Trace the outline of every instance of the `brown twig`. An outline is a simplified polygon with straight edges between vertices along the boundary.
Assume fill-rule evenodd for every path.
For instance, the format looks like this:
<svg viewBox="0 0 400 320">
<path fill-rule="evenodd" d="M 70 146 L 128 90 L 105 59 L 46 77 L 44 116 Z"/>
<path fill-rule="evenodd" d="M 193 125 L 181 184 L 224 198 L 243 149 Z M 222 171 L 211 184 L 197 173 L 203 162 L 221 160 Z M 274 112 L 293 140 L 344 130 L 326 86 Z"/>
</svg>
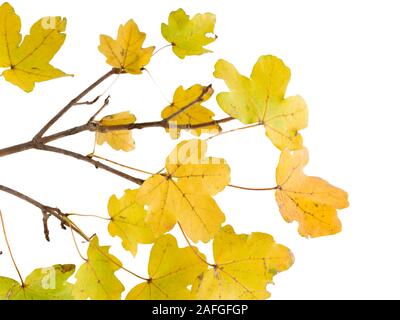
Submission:
<svg viewBox="0 0 400 320">
<path fill-rule="evenodd" d="M 91 131 L 106 132 L 124 130 L 128 130 L 152 128 L 173 128 L 185 130 L 188 130 L 204 128 L 211 126 L 229 122 L 235 119 L 231 117 L 221 119 L 212 121 L 198 124 L 191 124 L 171 125 L 164 120 L 151 122 L 137 123 L 128 124 L 124 125 L 102 126 L 100 125 L 96 127 L 91 129 Z"/>
<path fill-rule="evenodd" d="M 170 128 L 169 124 L 163 121 L 156 121 L 152 122 L 135 123 L 125 125 L 103 126 L 93 123 L 88 123 L 78 126 L 47 136 L 41 138 L 34 141 L 30 141 L 5 148 L 0 149 L 0 157 L 2 157 L 29 150 L 34 149 L 38 146 L 64 138 L 88 131 L 95 132 L 107 132 L 123 130 L 139 130 L 149 128 Z M 231 117 L 221 119 L 194 125 L 188 124 L 176 125 L 175 128 L 186 130 L 197 129 L 229 122 L 235 119 Z"/>
<path fill-rule="evenodd" d="M 93 116 L 89 119 L 88 123 L 89 123 L 93 122 L 98 115 L 109 105 L 110 97 L 109 95 L 104 101 L 103 105 L 99 108 Z"/>
<path fill-rule="evenodd" d="M 98 161 L 94 160 L 87 156 L 68 150 L 56 147 L 45 145 L 41 145 L 36 147 L 37 149 L 51 152 L 64 155 L 70 157 L 92 164 L 95 168 L 99 168 L 130 181 L 134 183 L 139 185 L 143 184 L 144 180 L 134 177 L 123 172 L 115 169 Z"/>
<path fill-rule="evenodd" d="M 105 74 L 89 86 L 73 99 L 53 117 L 35 136 L 33 140 L 37 140 L 43 137 L 43 136 L 57 121 L 73 107 L 80 104 L 82 98 L 83 98 L 94 89 L 107 79 L 113 75 L 121 73 L 121 69 L 116 69 L 114 68 Z"/>
<path fill-rule="evenodd" d="M 50 216 L 51 216 L 47 211 L 43 210 L 42 212 L 43 218 L 42 220 L 43 224 L 45 238 L 49 243 L 50 241 L 50 234 L 48 226 L 48 221 Z"/>
<path fill-rule="evenodd" d="M 75 103 L 75 105 L 92 105 L 96 103 L 101 97 L 101 95 L 98 96 L 94 99 L 90 101 L 86 101 L 80 102 Z"/>
<path fill-rule="evenodd" d="M 39 209 L 42 213 L 45 212 L 49 214 L 60 221 L 62 225 L 67 225 L 84 239 L 87 241 L 90 241 L 90 237 L 83 233 L 78 227 L 73 224 L 71 225 L 68 218 L 59 209 L 47 206 L 37 201 L 32 198 L 13 189 L 0 184 L 0 191 L 7 193 L 24 201 L 31 204 Z"/>
</svg>

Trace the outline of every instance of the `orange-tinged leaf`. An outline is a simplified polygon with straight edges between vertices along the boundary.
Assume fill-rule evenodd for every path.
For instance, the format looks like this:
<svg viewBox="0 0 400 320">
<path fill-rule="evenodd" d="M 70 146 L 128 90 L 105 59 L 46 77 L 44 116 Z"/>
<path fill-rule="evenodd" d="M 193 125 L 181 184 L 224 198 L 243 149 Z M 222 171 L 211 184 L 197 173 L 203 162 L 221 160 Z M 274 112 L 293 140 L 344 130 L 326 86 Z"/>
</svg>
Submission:
<svg viewBox="0 0 400 320">
<path fill-rule="evenodd" d="M 45 17 L 39 20 L 31 27 L 30 32 L 21 43 L 22 37 L 20 33 L 21 26 L 21 22 L 19 17 L 9 3 L 4 3 L 0 8 L 0 67 L 7 68 L 2 74 L 6 80 L 16 85 L 25 91 L 30 92 L 34 89 L 35 83 L 49 80 L 68 75 L 63 72 L 53 67 L 50 62 L 54 56 L 62 46 L 65 40 L 66 19 L 59 17 Z"/>
<path fill-rule="evenodd" d="M 202 102 L 209 100 L 213 93 L 212 88 L 206 87 L 197 84 L 185 90 L 181 85 L 174 94 L 173 102 L 163 110 L 161 115 L 163 119 L 165 119 L 175 114 L 183 109 L 185 110 L 169 121 L 169 128 L 166 129 L 170 134 L 173 139 L 179 138 L 181 130 L 175 126 L 180 125 L 193 125 L 210 122 L 214 121 L 214 113 L 202 105 Z M 192 134 L 199 136 L 203 133 L 218 133 L 221 129 L 218 124 L 213 124 L 206 127 L 191 130 Z M 207 94 L 204 94 L 205 90 Z"/>
<path fill-rule="evenodd" d="M 114 130 L 116 131 L 100 132 L 96 132 L 96 143 L 100 145 L 104 144 L 105 142 L 108 144 L 114 149 L 118 151 L 121 150 L 126 152 L 134 150 L 135 144 L 132 136 L 132 132 L 129 130 Z M 136 119 L 134 115 L 127 111 L 116 114 L 107 116 L 100 120 L 100 125 L 105 127 L 110 126 L 122 125 L 126 125 L 135 123 Z"/>
<path fill-rule="evenodd" d="M 86 261 L 79 269 L 75 277 L 77 280 L 73 289 L 73 295 L 76 299 L 85 300 L 89 298 L 93 300 L 118 300 L 121 298 L 121 294 L 125 289 L 123 285 L 117 278 L 114 273 L 120 269 L 122 265 L 120 261 L 114 256 L 109 253 L 109 246 L 99 246 L 99 242 L 97 236 L 94 236 L 90 242 L 88 250 L 88 257 Z"/>
<path fill-rule="evenodd" d="M 145 223 L 145 219 L 147 212 L 144 208 L 144 206 L 139 204 L 136 200 L 137 190 L 126 190 L 124 195 L 119 199 L 114 195 L 109 199 L 108 210 L 111 220 L 108 227 L 109 233 L 113 236 L 117 236 L 121 238 L 123 247 L 135 256 L 137 251 L 137 243 L 149 244 L 154 242 L 154 236 L 149 226 Z"/>
<path fill-rule="evenodd" d="M 237 235 L 231 226 L 226 226 L 215 236 L 213 247 L 215 267 L 209 269 L 200 275 L 192 287 L 192 298 L 203 300 L 255 300 L 268 298 L 270 294 L 266 289 L 267 284 L 272 283 L 273 277 L 278 273 L 286 270 L 293 264 L 294 259 L 289 249 L 282 245 L 277 244 L 270 235 L 263 233 L 253 233 L 250 235 Z"/>
<path fill-rule="evenodd" d="M 215 41 L 217 37 L 214 33 L 214 29 L 216 21 L 216 17 L 213 13 L 197 14 L 191 19 L 182 8 L 177 10 L 170 13 L 168 24 L 162 24 L 161 29 L 163 37 L 172 44 L 173 51 L 179 58 L 183 59 L 187 56 L 200 55 L 211 52 L 211 51 L 203 47 Z"/>
<path fill-rule="evenodd" d="M 208 242 L 218 231 L 225 218 L 212 196 L 223 190 L 230 182 L 230 169 L 223 159 L 205 157 L 207 146 L 206 141 L 196 140 L 182 141 L 168 157 L 166 163 L 166 173 L 154 175 L 148 179 L 139 189 L 137 196 L 138 201 L 148 206 L 147 222 L 151 227 L 156 236 L 160 236 L 173 228 L 177 222 L 180 222 L 190 238 L 195 242 L 201 241 Z"/>
<path fill-rule="evenodd" d="M 216 63 L 214 75 L 217 78 L 223 79 L 231 91 L 221 93 L 217 96 L 217 100 L 221 108 L 227 113 L 245 124 L 260 123 L 264 125 L 267 135 L 275 146 L 281 150 L 288 148 L 292 150 L 301 149 L 303 145 L 302 136 L 297 132 L 307 127 L 308 117 L 308 111 L 305 101 L 299 96 L 285 98 L 286 88 L 290 79 L 290 71 L 281 60 L 273 56 L 261 56 L 255 65 L 250 78 L 241 75 L 232 64 L 224 60 L 220 60 Z"/>
<path fill-rule="evenodd" d="M 140 284 L 134 287 L 127 295 L 127 300 L 181 300 L 190 298 L 190 291 L 187 287 L 192 284 L 196 277 L 206 269 L 207 265 L 201 260 L 206 258 L 194 247 L 179 248 L 176 239 L 171 235 L 164 235 L 156 241 L 152 249 L 148 269 L 149 277 L 149 281 Z"/>
<path fill-rule="evenodd" d="M 287 222 L 298 221 L 299 225 L 299 233 L 305 237 L 314 237 L 325 236 L 335 234 L 341 231 L 341 223 L 337 215 L 337 209 L 343 209 L 349 206 L 347 193 L 340 189 L 331 185 L 326 181 L 320 178 L 306 176 L 303 172 L 303 168 L 308 164 L 308 151 L 304 149 L 291 152 L 287 149 L 282 152 L 276 174 L 276 178 L 278 189 L 276 192 L 276 199 L 282 215 Z"/>
<path fill-rule="evenodd" d="M 146 34 L 140 31 L 137 25 L 133 20 L 129 20 L 126 24 L 119 27 L 118 35 L 116 40 L 106 35 L 101 35 L 99 48 L 100 52 L 106 56 L 108 64 L 125 72 L 133 74 L 141 74 L 143 69 L 150 61 L 153 52 L 155 47 L 141 48 L 146 38 Z"/>
</svg>

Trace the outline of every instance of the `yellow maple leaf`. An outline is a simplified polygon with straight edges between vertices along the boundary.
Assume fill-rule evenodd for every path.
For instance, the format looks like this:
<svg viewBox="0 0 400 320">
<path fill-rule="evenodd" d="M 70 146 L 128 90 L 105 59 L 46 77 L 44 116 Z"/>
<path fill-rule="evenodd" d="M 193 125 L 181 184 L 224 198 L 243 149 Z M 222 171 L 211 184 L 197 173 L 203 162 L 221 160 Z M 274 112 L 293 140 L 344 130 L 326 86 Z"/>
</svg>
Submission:
<svg viewBox="0 0 400 320">
<path fill-rule="evenodd" d="M 148 266 L 149 280 L 134 287 L 128 294 L 126 300 L 186 300 L 190 298 L 190 291 L 187 287 L 192 284 L 195 278 L 207 268 L 207 265 L 201 260 L 206 258 L 194 247 L 179 248 L 176 239 L 171 235 L 164 235 L 156 241 L 152 249 Z"/>
<path fill-rule="evenodd" d="M 116 131 L 100 132 L 96 132 L 96 143 L 100 145 L 107 143 L 114 149 L 118 151 L 121 150 L 128 152 L 133 150 L 135 146 L 135 143 L 132 136 L 132 132 L 129 130 L 114 130 Z M 100 125 L 105 127 L 109 126 L 124 125 L 131 124 L 135 123 L 136 119 L 134 115 L 127 111 L 116 114 L 107 116 L 100 120 Z"/>
<path fill-rule="evenodd" d="M 175 92 L 173 102 L 163 110 L 161 115 L 163 119 L 167 119 L 181 110 L 185 110 L 169 121 L 169 128 L 166 129 L 170 134 L 173 139 L 179 138 L 181 130 L 175 126 L 180 125 L 194 125 L 202 123 L 213 122 L 214 113 L 202 105 L 202 102 L 209 100 L 213 93 L 213 89 L 209 87 L 205 87 L 197 84 L 185 90 L 181 85 Z M 219 132 L 221 129 L 217 123 L 206 127 L 190 130 L 195 136 L 200 136 L 202 132 Z"/>
<path fill-rule="evenodd" d="M 108 210 L 111 220 L 108 227 L 109 233 L 113 236 L 117 236 L 121 238 L 123 247 L 135 256 L 137 251 L 137 243 L 149 244 L 154 242 L 154 236 L 149 226 L 145 222 L 145 218 L 147 213 L 143 205 L 138 204 L 136 200 L 137 190 L 126 190 L 124 195 L 119 199 L 114 195 L 109 199 Z"/>
<path fill-rule="evenodd" d="M 72 292 L 73 284 L 67 282 L 74 272 L 76 267 L 73 265 L 55 265 L 48 268 L 40 268 L 36 269 L 29 275 L 26 278 L 23 285 L 20 283 L 12 279 L 4 277 L 0 277 L 0 300 L 73 300 Z"/>
<path fill-rule="evenodd" d="M 245 124 L 260 123 L 264 125 L 266 130 L 266 134 L 271 140 L 276 147 L 282 150 L 286 148 L 293 150 L 302 149 L 302 138 L 298 131 L 306 127 L 308 120 L 308 113 L 305 101 L 299 96 L 285 98 L 286 88 L 290 79 L 290 71 L 281 60 L 273 56 L 261 56 L 254 67 L 250 78 L 244 76 L 239 73 L 233 65 L 224 60 L 220 60 L 216 63 L 214 76 L 224 80 L 231 92 L 222 92 L 217 96 L 217 100 L 221 108 L 230 115 Z"/>
<path fill-rule="evenodd" d="M 299 233 L 303 236 L 308 237 L 317 237 L 335 234 L 341 231 L 341 223 L 337 216 L 337 209 L 343 209 L 349 206 L 347 193 L 344 191 L 331 185 L 323 179 L 304 175 L 303 169 L 308 162 L 308 151 L 304 149 L 291 152 L 287 149 L 282 152 L 276 174 L 276 179 L 278 187 L 276 194 L 276 199 L 282 215 L 287 222 L 299 221 Z"/>
<path fill-rule="evenodd" d="M 137 200 L 148 206 L 148 215 L 146 220 L 157 237 L 174 228 L 176 223 L 180 222 L 190 238 L 195 242 L 201 241 L 208 242 L 218 231 L 225 218 L 212 196 L 223 190 L 230 182 L 230 169 L 223 159 L 205 157 L 207 146 L 206 141 L 196 140 L 182 141 L 166 159 L 166 169 L 167 173 L 154 175 L 145 181 L 138 191 Z"/>
<path fill-rule="evenodd" d="M 49 62 L 62 46 L 65 40 L 66 19 L 59 17 L 45 17 L 39 20 L 31 27 L 30 32 L 21 43 L 22 37 L 20 32 L 21 26 L 21 22 L 19 17 L 15 12 L 12 6 L 6 2 L 0 6 L 0 68 L 9 68 L 2 73 L 5 79 L 27 92 L 31 92 L 34 88 L 36 82 L 40 82 L 49 80 L 60 77 L 67 76 L 64 72 L 53 67 Z"/>
<path fill-rule="evenodd" d="M 88 250 L 88 257 L 86 261 L 79 269 L 75 276 L 77 280 L 73 289 L 73 295 L 76 299 L 85 300 L 89 298 L 93 300 L 118 300 L 121 298 L 121 294 L 125 289 L 123 285 L 117 278 L 114 273 L 120 269 L 122 265 L 119 260 L 108 252 L 110 247 L 106 246 L 99 246 L 99 242 L 97 236 L 94 236 L 90 242 Z"/>
<path fill-rule="evenodd" d="M 99 51 L 105 55 L 107 59 L 107 63 L 116 68 L 120 69 L 125 72 L 133 74 L 141 74 L 144 67 L 149 63 L 155 47 L 153 46 L 146 48 L 142 48 L 142 46 L 146 37 L 146 34 L 140 31 L 137 25 L 133 20 L 129 20 L 126 24 L 119 27 L 118 35 L 116 40 L 106 35 L 101 35 L 100 40 Z"/>
<path fill-rule="evenodd" d="M 293 263 L 294 259 L 289 249 L 282 245 L 277 244 L 270 235 L 262 233 L 253 233 L 250 235 L 237 235 L 231 226 L 226 226 L 215 236 L 213 247 L 215 267 L 209 269 L 199 276 L 192 287 L 192 298 L 203 300 L 252 300 L 265 299 L 269 298 L 270 294 L 266 289 L 267 284 L 271 283 L 274 275 L 280 272 L 287 270 Z"/>
<path fill-rule="evenodd" d="M 216 16 L 212 13 L 196 14 L 192 19 L 187 15 L 183 9 L 179 9 L 170 13 L 168 24 L 163 23 L 161 27 L 162 34 L 165 39 L 172 44 L 174 53 L 181 59 L 191 55 L 200 55 L 211 52 L 203 47 L 215 41 L 217 37 L 214 33 L 214 29 L 216 20 Z"/>
</svg>

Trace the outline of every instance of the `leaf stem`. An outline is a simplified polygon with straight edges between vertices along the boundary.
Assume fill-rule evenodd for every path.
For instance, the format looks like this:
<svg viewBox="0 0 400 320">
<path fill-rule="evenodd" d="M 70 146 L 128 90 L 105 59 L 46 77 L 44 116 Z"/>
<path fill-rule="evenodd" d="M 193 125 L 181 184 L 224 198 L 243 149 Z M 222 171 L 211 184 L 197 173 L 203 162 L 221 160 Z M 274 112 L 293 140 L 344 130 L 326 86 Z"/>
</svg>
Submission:
<svg viewBox="0 0 400 320">
<path fill-rule="evenodd" d="M 231 133 L 248 129 L 257 127 L 263 125 L 262 123 L 257 123 L 255 124 L 241 127 L 226 131 L 223 131 L 217 134 L 206 139 L 204 140 L 208 141 L 221 136 Z"/>
<path fill-rule="evenodd" d="M 22 287 L 24 287 L 24 281 L 20 271 L 17 265 L 15 258 L 14 258 L 10 244 L 8 240 L 5 224 L 2 212 L 0 211 L 0 219 L 1 221 L 4 238 L 9 252 L 10 254 L 11 259 L 20 279 Z"/>
<path fill-rule="evenodd" d="M 153 175 L 155 174 L 144 170 L 139 169 L 129 166 L 125 165 L 109 159 L 93 154 L 90 154 L 89 157 L 94 158 L 96 159 L 105 161 L 118 166 L 122 167 L 126 169 L 132 170 L 138 172 L 149 175 Z"/>
<path fill-rule="evenodd" d="M 134 276 L 135 277 L 140 279 L 144 281 L 149 281 L 149 278 L 144 277 L 139 275 L 132 271 L 124 267 L 121 263 L 117 263 L 114 259 L 111 258 L 106 254 L 98 247 L 96 247 L 96 248 L 101 255 L 103 256 L 115 265 L 117 266 L 126 272 Z M 88 261 L 87 259 L 84 260 Z"/>
<path fill-rule="evenodd" d="M 278 186 L 274 187 L 264 188 L 257 188 L 245 187 L 231 184 L 227 185 L 232 188 L 241 189 L 241 190 L 254 191 L 273 191 L 278 189 L 279 188 Z"/>
<path fill-rule="evenodd" d="M 179 221 L 178 224 L 178 225 L 183 235 L 185 240 L 193 252 L 201 261 L 209 266 L 214 267 L 215 267 L 215 265 L 210 263 L 200 255 L 198 251 L 194 247 L 191 243 Z"/>
<path fill-rule="evenodd" d="M 163 46 L 159 48 L 154 52 L 153 51 L 152 57 L 159 53 L 161 51 L 169 47 L 172 47 L 172 44 L 170 43 L 168 44 Z"/>
<path fill-rule="evenodd" d="M 77 242 L 74 232 L 72 230 L 70 221 L 68 221 L 68 224 L 70 228 L 72 237 L 74 244 L 75 247 L 78 253 L 78 254 L 81 258 L 82 259 L 86 262 L 88 261 L 82 254 L 77 243 Z"/>
<path fill-rule="evenodd" d="M 66 213 L 66 216 L 73 216 L 82 217 L 91 218 L 95 218 L 103 220 L 109 221 L 112 219 L 104 217 L 96 215 L 89 214 L 85 215 L 86 214 L 70 213 Z"/>
</svg>

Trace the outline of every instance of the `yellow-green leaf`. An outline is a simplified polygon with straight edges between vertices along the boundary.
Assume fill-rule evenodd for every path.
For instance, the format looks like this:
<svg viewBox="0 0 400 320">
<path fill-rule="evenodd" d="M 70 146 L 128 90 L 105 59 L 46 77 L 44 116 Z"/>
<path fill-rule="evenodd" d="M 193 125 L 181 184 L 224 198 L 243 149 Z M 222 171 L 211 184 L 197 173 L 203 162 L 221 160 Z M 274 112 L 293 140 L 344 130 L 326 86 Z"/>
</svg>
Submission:
<svg viewBox="0 0 400 320">
<path fill-rule="evenodd" d="M 28 275 L 23 285 L 20 283 L 12 279 L 4 277 L 0 277 L 0 300 L 72 300 L 73 298 L 72 291 L 73 285 L 67 281 L 71 277 L 75 270 L 75 265 L 65 264 L 67 265 L 55 265 L 51 267 L 35 269 L 30 275 Z"/>
<path fill-rule="evenodd" d="M 111 146 L 114 149 L 118 151 L 121 150 L 126 152 L 131 151 L 135 148 L 135 143 L 133 139 L 131 130 L 111 130 L 113 131 L 101 132 L 96 132 L 96 143 L 100 145 L 104 144 L 105 142 Z M 100 125 L 105 127 L 109 126 L 126 125 L 135 123 L 136 119 L 134 115 L 127 111 L 116 114 L 107 116 L 100 120 Z"/>
<path fill-rule="evenodd" d="M 214 113 L 202 105 L 202 102 L 209 100 L 213 93 L 213 89 L 209 87 L 205 87 L 197 84 L 185 90 L 181 85 L 175 92 L 173 102 L 163 110 L 161 115 L 163 119 L 165 119 L 175 114 L 183 109 L 184 111 L 179 114 L 169 121 L 169 127 L 166 129 L 170 134 L 173 139 L 179 138 L 181 129 L 176 126 L 183 125 L 195 125 L 214 121 Z M 218 133 L 221 129 L 218 124 L 211 124 L 211 125 L 204 127 L 191 130 L 194 135 L 199 136 L 203 133 Z"/>
<path fill-rule="evenodd" d="M 0 68 L 9 68 L 2 73 L 6 80 L 16 85 L 27 92 L 31 92 L 34 88 L 36 82 L 41 82 L 68 75 L 62 71 L 53 67 L 50 62 L 54 56 L 62 46 L 65 40 L 66 19 L 59 17 L 45 17 L 39 20 L 31 27 L 30 32 L 21 43 L 22 37 L 20 32 L 21 28 L 21 22 L 19 17 L 15 12 L 12 6 L 6 2 L 0 8 Z"/>
<path fill-rule="evenodd" d="M 201 241 L 208 242 L 218 231 L 225 219 L 224 215 L 212 197 L 224 189 L 230 183 L 230 168 L 223 159 L 205 157 L 207 146 L 206 141 L 196 140 L 182 141 L 173 151 L 166 160 L 166 173 L 153 175 L 140 187 L 137 196 L 138 201 L 148 206 L 148 216 L 146 220 L 151 227 L 156 236 L 160 236 L 173 228 L 177 222 L 180 222 L 190 238 L 195 242 Z"/>
<path fill-rule="evenodd" d="M 349 206 L 347 193 L 340 189 L 331 185 L 326 181 L 320 178 L 307 176 L 302 172 L 308 161 L 308 151 L 304 149 L 291 152 L 287 149 L 282 152 L 276 174 L 276 179 L 278 187 L 276 194 L 276 199 L 282 215 L 287 222 L 299 221 L 299 233 L 305 237 L 314 237 L 325 236 L 335 234 L 341 231 L 341 223 L 337 215 L 337 209 L 343 209 Z"/>
<path fill-rule="evenodd" d="M 261 56 L 255 65 L 250 78 L 241 75 L 232 64 L 224 60 L 219 60 L 215 66 L 215 71 L 214 76 L 224 80 L 230 91 L 218 94 L 217 100 L 221 108 L 228 114 L 246 124 L 259 123 L 264 125 L 267 135 L 276 147 L 282 150 L 288 148 L 292 150 L 301 149 L 303 145 L 302 137 L 298 132 L 307 126 L 308 118 L 308 113 L 305 101 L 299 96 L 285 98 L 286 88 L 290 79 L 290 71 L 279 58 L 268 56 Z"/>
<path fill-rule="evenodd" d="M 119 27 L 118 35 L 116 40 L 106 35 L 101 35 L 99 49 L 107 58 L 107 63 L 114 67 L 131 74 L 141 74 L 143 69 L 150 61 L 153 52 L 155 48 L 154 47 L 142 48 L 144 42 L 146 37 L 146 34 L 140 31 L 137 25 L 133 20 L 129 20 L 126 24 Z"/>
<path fill-rule="evenodd" d="M 190 291 L 187 287 L 192 284 L 196 277 L 206 269 L 207 265 L 201 260 L 206 258 L 194 247 L 179 248 L 176 239 L 171 235 L 165 235 L 158 239 L 152 249 L 148 269 L 149 277 L 149 281 L 140 284 L 134 287 L 128 294 L 126 299 L 131 300 L 182 300 L 190 298 Z"/>
<path fill-rule="evenodd" d="M 237 235 L 231 226 L 226 226 L 215 236 L 213 247 L 214 257 L 216 266 L 209 269 L 199 276 L 192 287 L 192 299 L 219 300 L 256 300 L 269 298 L 270 294 L 266 289 L 267 284 L 272 283 L 273 276 L 280 272 L 287 270 L 294 262 L 293 257 L 289 249 L 284 246 L 277 244 L 271 236 L 264 233 L 253 233 L 250 235 Z"/>
<path fill-rule="evenodd" d="M 211 51 L 203 47 L 215 41 L 217 37 L 214 33 L 214 29 L 216 21 L 216 17 L 213 13 L 197 14 L 191 19 L 182 8 L 177 10 L 170 13 L 168 24 L 163 23 L 161 29 L 163 37 L 172 44 L 174 53 L 180 58 L 182 59 L 187 56 L 196 55 L 201 55 L 205 53 L 211 52 Z"/>
<path fill-rule="evenodd" d="M 136 202 L 137 190 L 126 190 L 124 195 L 119 199 L 114 195 L 109 199 L 108 210 L 111 220 L 108 227 L 109 233 L 113 236 L 117 236 L 121 238 L 123 247 L 135 256 L 137 251 L 137 243 L 149 244 L 154 242 L 155 238 L 149 226 L 145 223 L 145 219 L 147 212 L 144 208 L 144 206 Z"/>
<path fill-rule="evenodd" d="M 93 300 L 118 300 L 121 298 L 121 294 L 125 289 L 123 285 L 115 275 L 115 272 L 121 269 L 122 264 L 117 258 L 109 253 L 109 246 L 99 246 L 99 242 L 97 236 L 94 236 L 90 242 L 88 250 L 88 257 L 86 261 L 79 269 L 75 277 L 77 280 L 73 290 L 73 295 L 76 299 L 85 300 L 89 298 Z"/>
</svg>

